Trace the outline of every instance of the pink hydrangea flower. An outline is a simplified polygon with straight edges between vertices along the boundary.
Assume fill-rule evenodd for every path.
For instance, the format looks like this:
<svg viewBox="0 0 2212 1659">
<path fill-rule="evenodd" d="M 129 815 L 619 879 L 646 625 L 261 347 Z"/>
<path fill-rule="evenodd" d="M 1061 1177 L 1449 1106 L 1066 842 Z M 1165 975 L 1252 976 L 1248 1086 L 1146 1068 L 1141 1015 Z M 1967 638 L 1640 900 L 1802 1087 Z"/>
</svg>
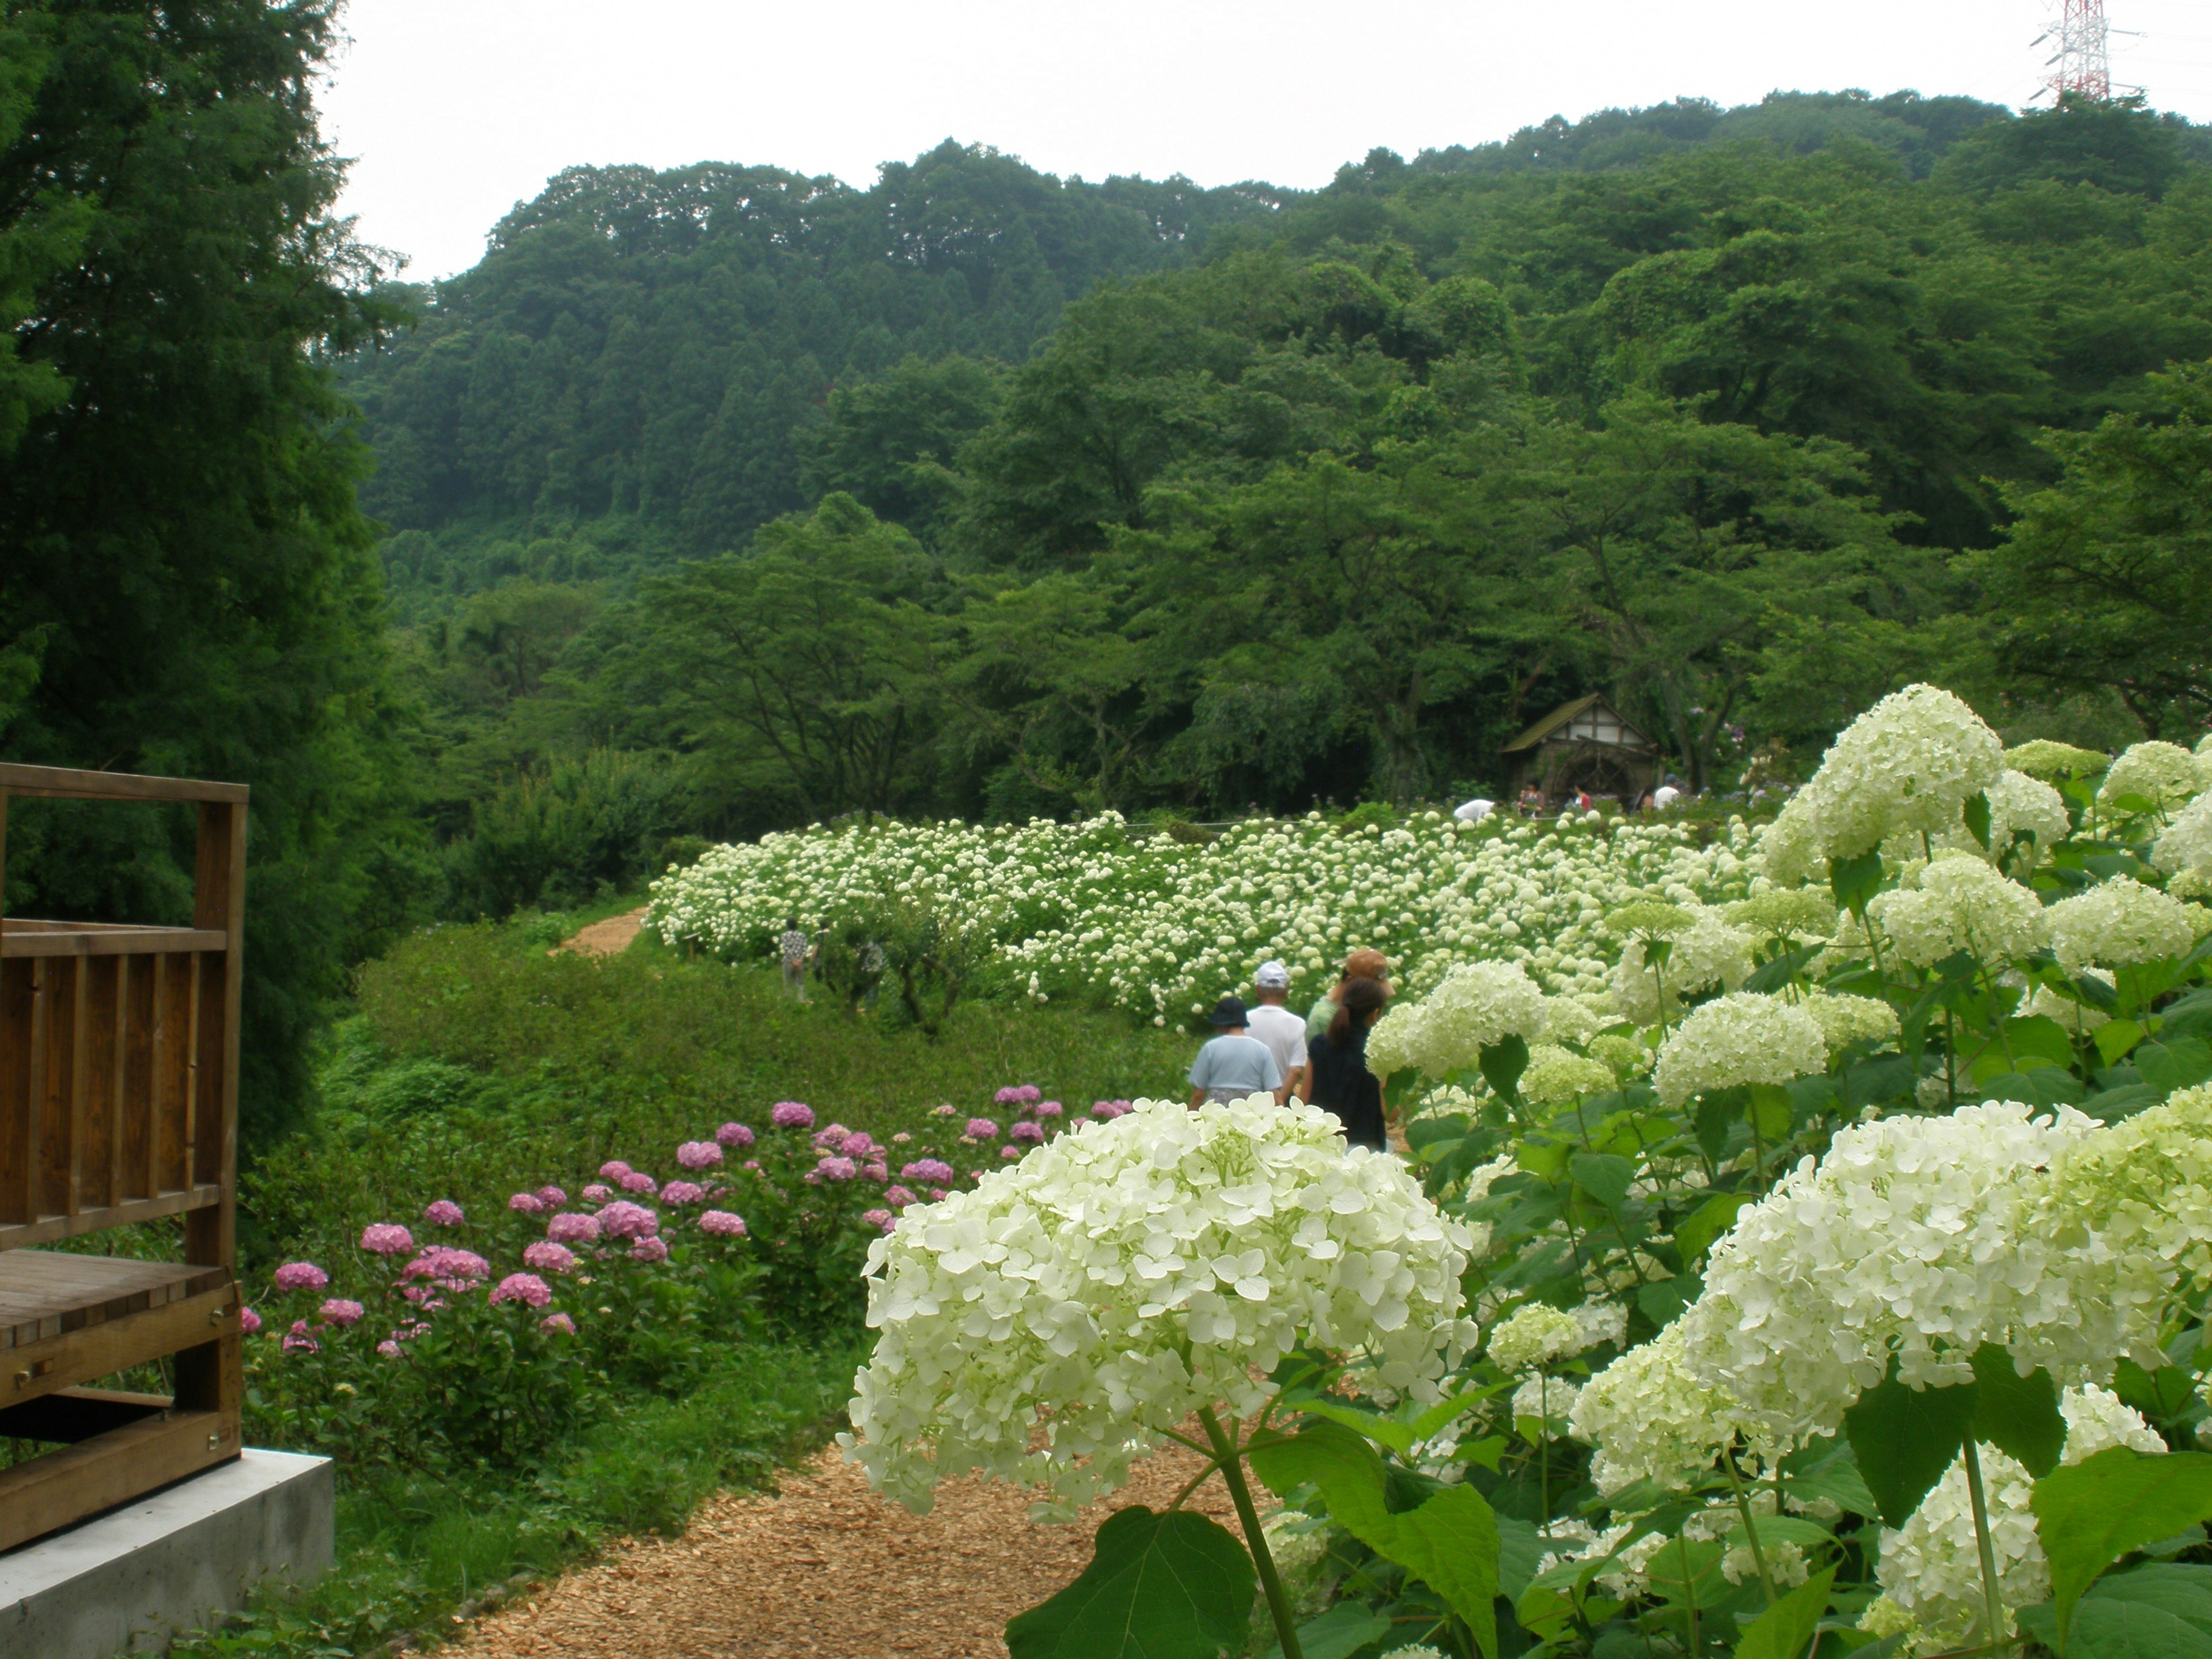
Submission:
<svg viewBox="0 0 2212 1659">
<path fill-rule="evenodd" d="M 257 1311 L 251 1307 L 240 1307 L 240 1318 L 241 1334 L 249 1336 L 257 1334 L 263 1329 L 263 1322 Z"/>
<path fill-rule="evenodd" d="M 713 1236 L 727 1237 L 742 1237 L 746 1234 L 746 1224 L 742 1218 L 733 1213 L 718 1210 L 709 1210 L 699 1216 L 698 1225 L 701 1231 Z"/>
<path fill-rule="evenodd" d="M 854 1132 L 848 1135 L 841 1149 L 843 1154 L 859 1162 L 879 1160 L 884 1154 L 884 1149 L 870 1136 L 864 1133 Z"/>
<path fill-rule="evenodd" d="M 378 1223 L 365 1227 L 361 1236 L 360 1247 L 365 1251 L 387 1256 L 409 1254 L 415 1249 L 415 1243 L 408 1228 L 397 1224 Z"/>
<path fill-rule="evenodd" d="M 841 1123 L 832 1122 L 811 1136 L 811 1143 L 818 1149 L 827 1148 L 833 1150 L 841 1149 L 844 1142 L 854 1132 Z"/>
<path fill-rule="evenodd" d="M 547 1239 L 557 1244 L 572 1244 L 593 1242 L 599 1237 L 603 1224 L 600 1217 L 580 1212 L 563 1212 L 551 1217 L 547 1225 Z"/>
<path fill-rule="evenodd" d="M 524 1214 L 536 1214 L 543 1212 L 544 1206 L 542 1200 L 534 1193 L 519 1192 L 509 1196 L 508 1206 L 511 1211 Z"/>
<path fill-rule="evenodd" d="M 617 1200 L 606 1206 L 597 1217 L 605 1236 L 617 1239 L 646 1237 L 659 1232 L 659 1218 L 651 1209 L 624 1200 Z"/>
<path fill-rule="evenodd" d="M 401 1349 L 398 1341 L 391 1337 L 379 1342 L 376 1346 L 376 1352 L 388 1358 L 395 1358 L 400 1356 Z"/>
<path fill-rule="evenodd" d="M 693 1182 L 678 1181 L 670 1182 L 661 1192 L 660 1196 L 664 1202 L 672 1205 L 685 1205 L 702 1201 L 706 1195 L 704 1188 Z"/>
<path fill-rule="evenodd" d="M 275 1288 L 281 1292 L 289 1292 L 301 1290 L 320 1291 L 329 1284 L 328 1273 L 313 1263 L 303 1261 L 284 1263 L 276 1270 L 273 1279 Z"/>
<path fill-rule="evenodd" d="M 467 1250 L 433 1245 L 408 1263 L 403 1270 L 403 1279 L 428 1279 L 451 1288 L 460 1289 L 490 1277 L 490 1265 L 480 1255 Z"/>
<path fill-rule="evenodd" d="M 915 1195 L 903 1185 L 893 1185 L 887 1188 L 884 1194 L 885 1202 L 895 1208 L 901 1208 L 916 1202 Z"/>
<path fill-rule="evenodd" d="M 811 1129 L 817 1120 L 811 1109 L 802 1103 L 786 1101 L 775 1104 L 771 1110 L 771 1122 L 778 1128 Z"/>
<path fill-rule="evenodd" d="M 632 1166 L 621 1160 L 610 1160 L 602 1164 L 597 1173 L 608 1182 L 618 1182 L 632 1173 Z"/>
<path fill-rule="evenodd" d="M 969 1178 L 980 1182 L 984 1178 L 988 1171 L 978 1168 L 969 1172 Z"/>
<path fill-rule="evenodd" d="M 578 1259 L 573 1251 L 562 1243 L 542 1240 L 532 1243 L 524 1249 L 523 1259 L 525 1266 L 533 1271 L 564 1275 L 574 1270 Z"/>
<path fill-rule="evenodd" d="M 315 1352 L 319 1351 L 319 1345 L 312 1335 L 307 1320 L 301 1319 L 295 1321 L 282 1342 L 282 1352 Z"/>
<path fill-rule="evenodd" d="M 889 1209 L 873 1209 L 864 1212 L 860 1218 L 863 1222 L 887 1234 L 893 1231 L 896 1221 L 896 1216 Z"/>
<path fill-rule="evenodd" d="M 813 1173 L 823 1180 L 844 1181 L 854 1179 L 859 1173 L 859 1166 L 850 1158 L 839 1156 L 834 1156 L 823 1158 Z"/>
<path fill-rule="evenodd" d="M 995 1139 L 999 1133 L 998 1124 L 992 1120 L 979 1117 L 968 1120 L 963 1133 L 964 1138 L 973 1140 L 980 1141 Z"/>
<path fill-rule="evenodd" d="M 423 1212 L 424 1219 L 436 1225 L 449 1227 L 462 1224 L 465 1218 L 461 1207 L 452 1200 L 441 1199 L 428 1205 Z"/>
<path fill-rule="evenodd" d="M 650 1176 L 640 1171 L 634 1171 L 622 1179 L 621 1185 L 625 1191 L 632 1194 L 650 1196 L 657 1193 L 657 1184 Z"/>
<path fill-rule="evenodd" d="M 861 1173 L 869 1179 L 878 1182 L 885 1182 L 890 1179 L 888 1165 L 880 1162 L 867 1164 Z"/>
<path fill-rule="evenodd" d="M 1000 1149 L 1000 1156 L 1006 1160 L 1018 1159 L 1022 1154 L 1022 1147 L 1011 1144 Z"/>
<path fill-rule="evenodd" d="M 955 1178 L 955 1172 L 949 1164 L 937 1158 L 926 1158 L 907 1164 L 899 1173 L 904 1178 L 940 1185 L 950 1182 Z"/>
<path fill-rule="evenodd" d="M 546 1307 L 551 1299 L 551 1290 L 542 1279 L 532 1273 L 517 1273 L 503 1278 L 490 1293 L 489 1301 L 495 1304 L 510 1301 L 520 1301 L 533 1310 Z"/>
<path fill-rule="evenodd" d="M 318 1316 L 322 1323 L 344 1328 L 350 1327 L 364 1316 L 365 1309 L 360 1302 L 343 1298 L 329 1298 L 321 1304 Z"/>
<path fill-rule="evenodd" d="M 933 1109 L 933 1114 L 940 1116 L 950 1117 L 956 1115 L 956 1108 L 950 1103 L 943 1103 Z"/>
<path fill-rule="evenodd" d="M 557 1312 L 549 1316 L 540 1322 L 540 1329 L 548 1333 L 557 1332 L 573 1335 L 576 1331 L 575 1324 L 570 1316 L 564 1312 Z"/>
<path fill-rule="evenodd" d="M 715 1139 L 721 1146 L 732 1150 L 740 1150 L 751 1146 L 755 1140 L 754 1132 L 745 1124 L 732 1121 L 725 1123 L 716 1131 Z"/>
<path fill-rule="evenodd" d="M 762 1170 L 762 1164 L 757 1160 L 747 1160 L 743 1166 L 745 1170 L 758 1174 Z"/>
<path fill-rule="evenodd" d="M 1060 1102 L 1048 1100 L 1036 1103 L 1031 1109 L 1037 1119 L 1056 1118 L 1064 1115 L 1064 1107 Z"/>
<path fill-rule="evenodd" d="M 1020 1103 L 1020 1096 L 1018 1085 L 1007 1085 L 999 1089 L 994 1097 L 994 1103 L 1002 1107 L 1018 1107 Z"/>
<path fill-rule="evenodd" d="M 685 1170 L 696 1171 L 723 1164 L 725 1155 L 722 1147 L 714 1141 L 695 1141 L 682 1143 L 677 1150 L 677 1159 L 680 1166 Z"/>
<path fill-rule="evenodd" d="M 582 1190 L 581 1196 L 586 1202 L 603 1204 L 614 1198 L 614 1190 L 602 1183 L 595 1182 L 586 1186 Z"/>
<path fill-rule="evenodd" d="M 538 1189 L 536 1195 L 547 1209 L 557 1209 L 567 1203 L 568 1197 L 564 1190 L 556 1185 L 549 1184 Z"/>
<path fill-rule="evenodd" d="M 942 1201 L 949 1196 L 949 1189 L 940 1187 L 929 1189 L 928 1196 L 932 1201 Z"/>
<path fill-rule="evenodd" d="M 1126 1100 L 1097 1101 L 1090 1109 L 1093 1116 L 1103 1121 L 1112 1120 L 1126 1114 L 1131 1109 L 1131 1103 Z"/>
<path fill-rule="evenodd" d="M 1024 1120 L 1012 1123 L 1008 1132 L 1011 1139 L 1020 1142 L 1040 1143 L 1046 1138 L 1042 1125 L 1034 1121 Z"/>
<path fill-rule="evenodd" d="M 894 1133 L 891 1138 L 892 1144 L 902 1146 L 909 1144 L 914 1137 L 908 1133 L 902 1131 Z"/>
<path fill-rule="evenodd" d="M 634 1260 L 648 1263 L 655 1263 L 666 1261 L 669 1254 L 668 1247 L 665 1241 L 656 1237 L 637 1237 L 631 1245 L 630 1254 Z"/>
</svg>

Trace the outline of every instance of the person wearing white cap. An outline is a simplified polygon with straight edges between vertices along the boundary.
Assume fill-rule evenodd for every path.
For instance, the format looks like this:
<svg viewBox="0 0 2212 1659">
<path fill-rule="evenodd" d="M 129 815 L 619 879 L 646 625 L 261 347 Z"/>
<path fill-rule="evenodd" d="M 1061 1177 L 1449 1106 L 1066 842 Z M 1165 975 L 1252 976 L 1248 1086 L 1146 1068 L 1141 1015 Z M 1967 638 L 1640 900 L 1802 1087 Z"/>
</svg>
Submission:
<svg viewBox="0 0 2212 1659">
<path fill-rule="evenodd" d="M 1256 968 L 1254 981 L 1257 1005 L 1248 1011 L 1249 1035 L 1269 1047 L 1286 1081 L 1287 1093 L 1304 1101 L 1310 1098 L 1311 1085 L 1309 1071 L 1305 1021 L 1285 1007 L 1291 981 L 1286 965 L 1279 960 L 1269 960 Z"/>
</svg>

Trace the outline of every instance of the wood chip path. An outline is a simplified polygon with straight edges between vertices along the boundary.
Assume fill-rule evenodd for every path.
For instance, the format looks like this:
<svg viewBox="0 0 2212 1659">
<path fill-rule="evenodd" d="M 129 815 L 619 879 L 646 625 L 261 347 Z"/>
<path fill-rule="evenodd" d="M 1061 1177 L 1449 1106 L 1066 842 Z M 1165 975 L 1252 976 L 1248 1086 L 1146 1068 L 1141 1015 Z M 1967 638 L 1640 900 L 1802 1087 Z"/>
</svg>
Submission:
<svg viewBox="0 0 2212 1659">
<path fill-rule="evenodd" d="M 624 951 L 641 933 L 648 907 L 641 907 L 636 910 L 586 926 L 548 954 L 569 951 L 594 956 L 612 956 Z"/>
<path fill-rule="evenodd" d="M 1005 1659 L 1004 1623 L 1069 1583 L 1088 1564 L 1095 1528 L 1115 1509 L 1138 1502 L 1164 1510 L 1201 1463 L 1194 1453 L 1173 1444 L 1139 1466 L 1131 1484 L 1070 1525 L 1034 1525 L 1027 1520 L 1028 1492 L 972 1477 L 944 1484 L 931 1515 L 920 1518 L 870 1492 L 861 1474 L 830 1449 L 784 1478 L 775 1496 L 723 1496 L 705 1504 L 680 1538 L 628 1540 L 523 1602 L 502 1607 L 443 1651 L 477 1659 L 531 1659 L 556 1655 L 589 1659 L 843 1659 L 894 1654 L 917 1659 Z M 1226 1490 L 1213 1479 L 1188 1504 L 1237 1531 Z"/>
</svg>

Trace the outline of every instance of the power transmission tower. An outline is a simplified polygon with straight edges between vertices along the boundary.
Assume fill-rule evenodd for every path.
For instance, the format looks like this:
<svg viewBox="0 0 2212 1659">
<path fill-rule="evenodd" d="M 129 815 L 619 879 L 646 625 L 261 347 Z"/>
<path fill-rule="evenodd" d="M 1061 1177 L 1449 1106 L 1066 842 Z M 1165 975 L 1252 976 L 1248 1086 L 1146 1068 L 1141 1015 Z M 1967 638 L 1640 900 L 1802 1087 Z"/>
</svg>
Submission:
<svg viewBox="0 0 2212 1659">
<path fill-rule="evenodd" d="M 2060 50 L 2047 62 L 2052 71 L 2044 81 L 2057 103 L 2062 103 L 2069 94 L 2102 102 L 2111 100 L 2112 91 L 2108 52 L 2108 31 L 2102 0 L 2063 0 L 2063 15 L 2057 28 L 2041 39 L 2057 38 Z"/>
</svg>

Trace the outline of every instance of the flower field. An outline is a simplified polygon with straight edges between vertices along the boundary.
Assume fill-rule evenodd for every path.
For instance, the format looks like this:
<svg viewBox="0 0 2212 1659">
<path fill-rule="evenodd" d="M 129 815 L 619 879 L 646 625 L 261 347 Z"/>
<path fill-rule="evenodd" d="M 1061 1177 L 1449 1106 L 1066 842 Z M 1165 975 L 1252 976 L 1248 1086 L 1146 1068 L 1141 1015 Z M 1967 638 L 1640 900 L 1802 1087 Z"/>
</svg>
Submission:
<svg viewBox="0 0 2212 1659">
<path fill-rule="evenodd" d="M 1054 1506 L 1111 1488 L 1148 1446 L 1186 1440 L 1230 1483 L 1244 1537 L 1180 1510 L 1117 1514 L 1084 1579 L 1007 1627 L 1013 1655 L 1106 1653 L 1141 1607 L 1162 1651 L 1354 1655 L 1834 1656 L 1997 1652 L 2027 1641 L 2090 1659 L 2207 1652 L 2212 1601 L 2205 1308 L 2212 1285 L 2212 755 L 2146 743 L 2115 759 L 2043 743 L 2009 751 L 1958 699 L 1924 685 L 1890 697 L 1848 730 L 1772 827 L 1701 853 L 1662 830 L 1416 829 L 1361 849 L 1458 897 L 1383 882 L 1327 919 L 1263 885 L 1255 848 L 1317 871 L 1335 848 L 1300 826 L 1258 827 L 1204 850 L 1116 852 L 1109 830 L 909 832 L 878 850 L 966 842 L 970 853 L 905 878 L 1005 893 L 1024 958 L 1105 917 L 1113 885 L 1249 908 L 1153 957 L 1162 998 L 1235 973 L 1257 949 L 1313 953 L 1363 925 L 1419 964 L 1367 1049 L 1409 1124 L 1413 1162 L 1335 1148 L 1324 1115 L 1261 1098 L 1197 1112 L 1151 1102 L 904 1217 L 868 1256 L 875 1358 L 860 1375 L 848 1450 L 887 1492 L 920 1508 L 944 1473 L 977 1468 L 1046 1488 Z M 1089 840 L 1066 897 L 1019 848 Z M 1170 1609 L 1131 1588 L 1170 1564 L 1185 1591 Z M 1101 945 L 1136 951 L 1140 928 L 1115 925 Z"/>
</svg>

